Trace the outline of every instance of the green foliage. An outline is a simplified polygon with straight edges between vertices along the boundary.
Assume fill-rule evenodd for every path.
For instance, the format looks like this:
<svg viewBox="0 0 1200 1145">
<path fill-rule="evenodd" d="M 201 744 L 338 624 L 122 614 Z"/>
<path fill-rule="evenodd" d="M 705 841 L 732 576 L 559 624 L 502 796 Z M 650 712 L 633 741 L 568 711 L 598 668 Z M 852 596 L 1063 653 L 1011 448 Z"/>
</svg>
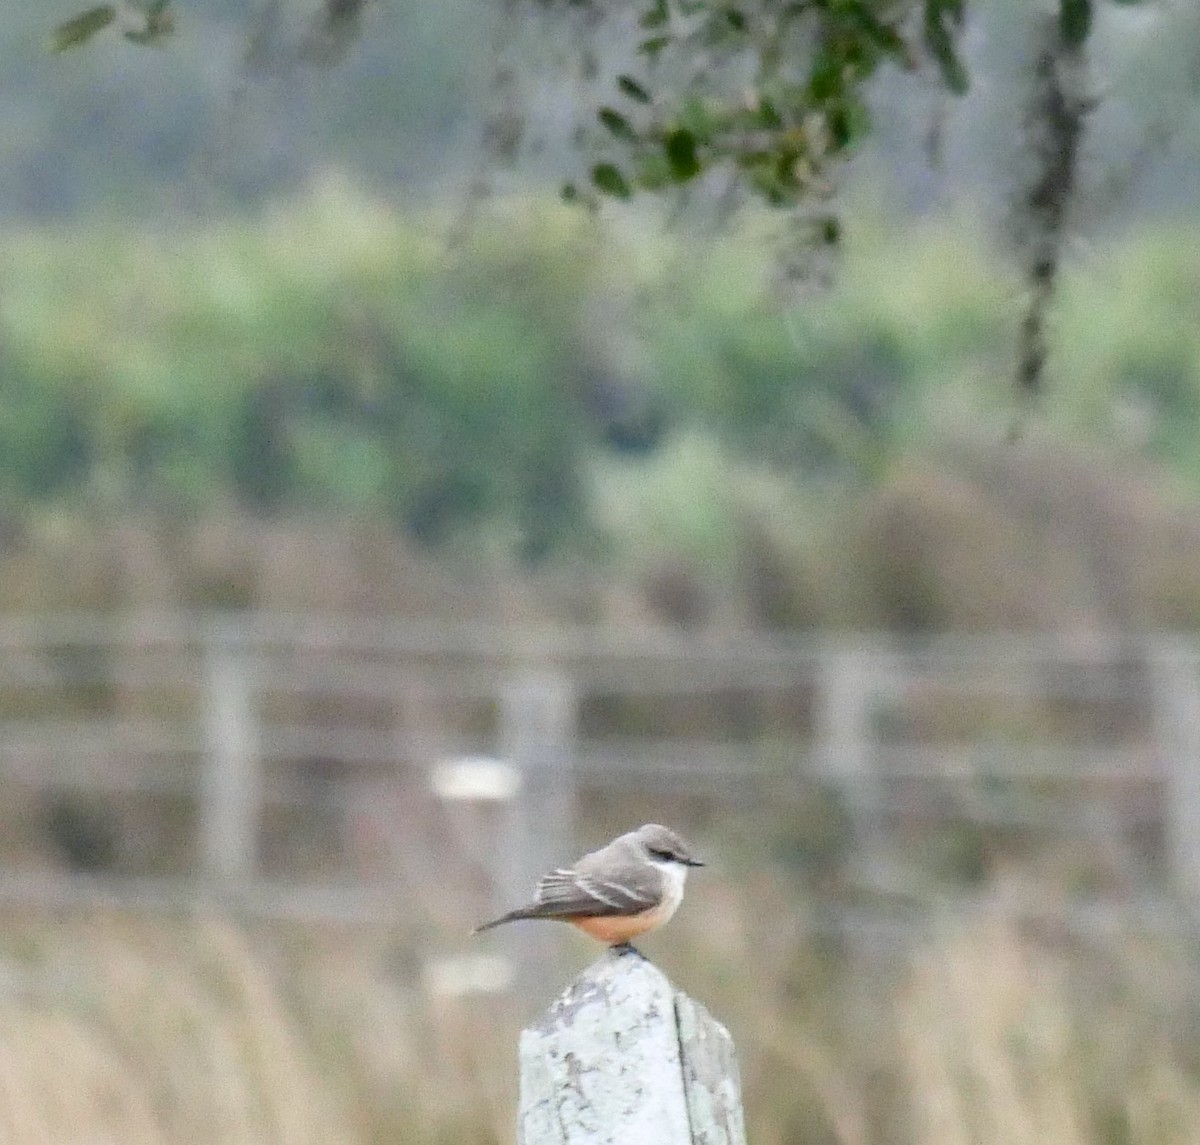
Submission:
<svg viewBox="0 0 1200 1145">
<path fill-rule="evenodd" d="M 609 147 L 622 151 L 592 170 L 623 172 L 620 180 L 593 181 L 601 192 L 626 197 L 635 190 L 656 190 L 690 182 L 719 167 L 731 167 L 751 191 L 774 205 L 794 204 L 822 185 L 827 164 L 856 147 L 869 128 L 863 85 L 888 59 L 908 64 L 913 50 L 901 33 L 905 5 L 881 5 L 862 0 L 831 0 L 810 4 L 763 4 L 747 7 L 696 0 L 656 0 L 640 14 L 638 51 L 651 65 L 644 74 L 615 76 L 614 101 L 597 112 Z M 676 81 L 684 60 L 701 52 L 715 66 L 699 70 L 681 90 Z M 754 55 L 754 84 L 726 79 L 746 72 L 735 61 Z M 939 23 L 940 44 L 952 55 L 950 33 Z M 663 89 L 655 91 L 654 76 L 663 76 Z M 809 57 L 804 74 L 796 63 Z"/>
<path fill-rule="evenodd" d="M 611 163 L 601 163 L 592 168 L 592 180 L 597 189 L 606 194 L 619 198 L 627 199 L 633 194 L 626 179 L 618 167 Z"/>
<path fill-rule="evenodd" d="M 83 12 L 59 25 L 53 32 L 51 43 L 52 50 L 58 52 L 82 45 L 116 19 L 116 9 L 111 5 L 99 5 Z"/>
<path fill-rule="evenodd" d="M 634 133 L 627 118 L 611 108 L 605 107 L 598 111 L 598 119 L 613 135 L 619 138 L 634 138 Z"/>
<path fill-rule="evenodd" d="M 1090 34 L 1093 20 L 1092 0 L 1061 0 L 1060 9 L 1060 31 L 1065 42 L 1073 46 L 1081 45 Z"/>
<path fill-rule="evenodd" d="M 684 458 L 711 476 L 720 457 L 742 458 L 795 482 L 863 483 L 887 473 L 890 460 L 958 416 L 1003 427 L 1012 414 L 994 383 L 1008 367 L 1017 290 L 976 238 L 943 232 L 860 235 L 834 290 L 789 320 L 771 294 L 765 236 L 742 232 L 698 249 L 662 236 L 627 242 L 574 211 L 515 209 L 477 235 L 459 266 L 420 230 L 361 200 L 345 197 L 300 205 L 265 228 L 227 222 L 180 238 L 168 250 L 131 230 L 51 230 L 5 237 L 2 253 L 17 284 L 3 313 L 0 406 L 0 492 L 10 513 L 58 503 L 173 510 L 239 502 L 264 514 L 308 510 L 372 514 L 428 544 L 500 545 L 531 560 L 567 548 L 595 526 L 591 488 L 598 459 L 608 456 L 609 489 L 648 483 L 654 455 Z M 1200 483 L 1200 450 L 1192 428 L 1200 411 L 1200 338 L 1190 316 L 1200 279 L 1197 248 L 1174 233 L 1149 237 L 1114 256 L 1112 267 L 1067 280 L 1051 364 L 1057 380 L 1044 417 L 1073 436 L 1138 446 Z M 659 535 L 688 520 L 697 551 L 737 512 L 713 497 L 697 517 L 677 504 L 698 482 L 662 476 L 650 484 L 673 492 Z M 637 284 L 638 365 L 628 366 L 628 313 L 609 311 L 616 281 Z"/>
<path fill-rule="evenodd" d="M 84 478 L 92 462 L 92 443 L 79 406 L 63 388 L 46 382 L 28 363 L 10 359 L 6 364 L 3 392 L 0 403 L 0 495 L 11 506 L 50 498 Z"/>
<path fill-rule="evenodd" d="M 680 127 L 670 132 L 665 139 L 663 145 L 666 158 L 673 178 L 678 182 L 685 182 L 700 174 L 703 168 L 697 152 L 698 144 L 696 135 L 686 128 Z"/>
<path fill-rule="evenodd" d="M 617 77 L 617 87 L 622 94 L 635 101 L 642 104 L 648 104 L 652 102 L 652 97 L 644 87 L 630 76 L 624 74 Z"/>
<path fill-rule="evenodd" d="M 763 0 L 736 5 L 724 0 L 649 0 L 638 19 L 636 53 L 646 60 L 644 69 L 616 75 L 612 92 L 596 115 L 604 130 L 587 145 L 606 180 L 594 182 L 596 191 L 626 199 L 639 190 L 660 193 L 720 171 L 729 175 L 727 186 L 784 210 L 831 196 L 836 166 L 854 152 L 869 133 L 868 88 L 880 70 L 890 65 L 911 72 L 931 67 L 949 93 L 964 95 L 971 81 L 958 44 L 969 13 L 967 0 Z M 1059 0 L 1059 26 L 1064 45 L 1080 48 L 1092 33 L 1096 0 Z M 595 206 L 597 197 L 572 186 L 571 200 Z M 597 20 L 606 15 L 600 0 L 560 0 L 595 7 Z M 813 240 L 837 242 L 837 230 Z"/>
<path fill-rule="evenodd" d="M 122 31 L 125 39 L 140 45 L 157 45 L 174 32 L 175 20 L 170 0 L 127 0 L 122 9 L 132 23 Z M 105 28 L 117 22 L 119 12 L 115 6 L 106 4 L 88 9 L 58 25 L 51 36 L 51 50 L 59 52 L 83 45 Z"/>
<path fill-rule="evenodd" d="M 948 92 L 966 93 L 970 79 L 958 42 L 972 9 L 966 0 L 644 0 L 621 66 L 602 80 L 602 96 L 584 119 L 595 129 L 576 134 L 584 155 L 582 174 L 564 187 L 564 199 L 593 208 L 607 197 L 626 201 L 640 192 L 669 193 L 704 183 L 707 175 L 720 173 L 730 203 L 739 197 L 786 209 L 829 199 L 836 189 L 836 171 L 872 131 L 868 97 L 872 81 L 889 66 L 908 72 L 932 71 Z M 52 38 L 56 50 L 83 44 L 112 24 L 130 41 L 160 43 L 175 27 L 173 0 L 124 0 L 123 4 L 94 7 L 61 24 Z M 365 0 L 324 0 L 312 14 L 313 24 L 293 59 L 275 59 L 275 66 L 341 60 L 358 37 Z M 521 22 L 559 18 L 558 8 L 584 9 L 591 35 L 628 37 L 630 23 L 601 0 L 544 0 L 538 5 L 504 7 L 500 19 Z M 1057 0 L 1058 23 L 1064 45 L 1076 49 L 1089 40 L 1102 0 Z M 378 109 L 403 91 L 405 120 L 414 101 L 430 100 L 439 122 L 444 112 L 428 81 L 412 87 L 402 78 L 415 70 L 409 63 L 364 102 Z M 493 158 L 512 159 L 520 151 L 523 113 L 515 106 L 491 108 Z M 270 61 L 259 60 L 275 7 L 267 4 L 262 19 L 247 26 L 247 60 L 269 71 Z M 838 243 L 839 227 L 812 232 L 813 242 Z M 584 72 L 597 65 L 593 44 L 580 47 Z M 496 64 L 512 80 L 511 61 Z M 1031 9 L 1026 18 L 1041 21 L 1042 14 Z M 455 29 L 439 27 L 438 34 L 451 36 Z"/>
</svg>

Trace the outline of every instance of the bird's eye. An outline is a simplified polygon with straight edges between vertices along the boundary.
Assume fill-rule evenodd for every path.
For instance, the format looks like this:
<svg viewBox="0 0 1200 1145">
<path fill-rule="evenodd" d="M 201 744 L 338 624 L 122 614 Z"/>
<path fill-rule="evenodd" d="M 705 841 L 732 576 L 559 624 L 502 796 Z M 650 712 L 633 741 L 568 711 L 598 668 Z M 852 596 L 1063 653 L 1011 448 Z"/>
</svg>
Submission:
<svg viewBox="0 0 1200 1145">
<path fill-rule="evenodd" d="M 669 861 L 675 858 L 672 852 L 664 849 L 652 847 L 648 849 L 651 855 L 660 859 Z"/>
</svg>

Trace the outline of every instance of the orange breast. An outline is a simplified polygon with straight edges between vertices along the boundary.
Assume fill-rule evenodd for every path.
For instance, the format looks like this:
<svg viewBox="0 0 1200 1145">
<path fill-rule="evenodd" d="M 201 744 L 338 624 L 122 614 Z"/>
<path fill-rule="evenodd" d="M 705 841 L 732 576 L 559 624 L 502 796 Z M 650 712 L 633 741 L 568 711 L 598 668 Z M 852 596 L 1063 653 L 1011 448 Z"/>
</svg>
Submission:
<svg viewBox="0 0 1200 1145">
<path fill-rule="evenodd" d="M 595 940 L 611 945 L 616 945 L 627 942 L 664 922 L 673 912 L 673 904 L 664 904 L 635 915 L 621 916 L 582 917 L 569 920 Z"/>
</svg>

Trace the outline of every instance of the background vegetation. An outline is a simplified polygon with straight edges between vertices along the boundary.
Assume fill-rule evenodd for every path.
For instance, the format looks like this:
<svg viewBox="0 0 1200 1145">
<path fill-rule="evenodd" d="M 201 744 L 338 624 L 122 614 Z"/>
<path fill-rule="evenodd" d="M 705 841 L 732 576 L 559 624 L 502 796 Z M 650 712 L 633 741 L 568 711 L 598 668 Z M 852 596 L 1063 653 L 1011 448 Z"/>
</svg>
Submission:
<svg viewBox="0 0 1200 1145">
<path fill-rule="evenodd" d="M 184 582 L 159 602 L 271 604 L 235 566 L 271 531 L 303 516 L 314 530 L 384 532 L 417 560 L 443 560 L 464 575 L 488 566 L 498 576 L 603 569 L 652 602 L 661 619 L 693 624 L 719 615 L 765 626 L 1003 627 L 1195 623 L 1195 536 L 1185 502 L 1200 480 L 1200 354 L 1193 306 L 1200 270 L 1188 224 L 1152 223 L 1077 267 L 1066 281 L 1053 344 L 1054 387 L 1030 417 L 1003 381 L 1020 300 L 1016 280 L 978 225 L 941 221 L 894 236 L 884 224 L 859 229 L 833 289 L 785 313 L 760 225 L 704 242 L 516 200 L 457 247 L 445 247 L 442 217 L 400 213 L 335 183 L 253 220 L 226 219 L 167 234 L 101 222 L 11 228 L 0 240 L 14 276 L 0 315 L 6 384 L 0 394 L 0 462 L 10 606 L 71 605 L 70 579 L 17 575 L 37 559 L 38 537 L 71 533 L 83 549 L 118 521 L 150 532 L 159 551 L 224 517 L 245 523 L 239 559 Z M 110 604 L 136 605 L 135 581 L 116 581 Z"/>
<path fill-rule="evenodd" d="M 726 220 L 706 112 L 675 126 L 612 80 L 632 49 L 585 5 L 509 4 L 489 24 L 475 3 L 187 0 L 163 50 L 141 50 L 109 29 L 82 51 L 51 56 L 46 34 L 81 3 L 9 11 L 0 37 L 0 613 L 191 606 L 545 624 L 558 618 L 711 632 L 1024 629 L 1117 635 L 1200 623 L 1200 321 L 1200 238 L 1195 217 L 1197 7 L 1066 1 L 1049 9 L 1096 21 L 1060 31 L 1059 53 L 1085 45 L 1096 89 L 1073 90 L 1083 134 L 1053 220 L 1038 212 L 1039 176 L 1062 171 L 1036 129 L 1057 88 L 1042 59 L 1045 4 L 990 0 L 960 29 L 954 3 L 898 4 L 948 21 L 914 36 L 925 71 L 901 72 L 883 43 L 856 74 L 840 39 L 819 90 L 789 88 L 796 120 L 828 97 L 840 163 L 785 170 L 807 193 L 832 178 L 845 225 L 834 264 L 794 265 L 797 231 L 754 210 Z M 660 815 L 713 846 L 707 881 L 649 953 L 732 1027 L 742 1060 L 751 1139 L 760 1144 L 1176 1145 L 1198 1138 L 1200 1039 L 1191 920 L 1150 939 L 1116 914 L 1089 928 L 1068 911 L 1098 888 L 1116 902 L 1161 901 L 1163 841 L 1119 838 L 1133 795 L 1080 846 L 974 821 L 957 805 L 905 830 L 905 906 L 929 924 L 899 943 L 847 940 L 826 911 L 847 901 L 884 928 L 893 902 L 851 881 L 846 817 L 813 786 L 750 792 L 735 785 L 720 797 L 666 801 Z M 0 945 L 0 1138 L 22 1143 L 490 1142 L 511 1138 L 515 1029 L 546 1001 L 450 989 L 439 959 L 467 947 L 467 904 L 405 901 L 409 924 L 335 928 L 81 910 L 5 912 Z M 36 880 L 178 873 L 192 862 L 187 817 L 137 802 L 117 786 L 94 800 L 73 791 L 45 804 L 10 789 L 4 868 Z M 904 731 L 983 744 L 1126 735 L 1142 716 L 1132 703 L 1064 706 L 1040 694 L 1017 713 L 925 688 Z M 585 715 L 604 734 L 720 735 L 742 744 L 803 718 L 785 696 L 755 723 L 744 696 L 594 704 Z M 87 652 L 64 642 L 43 665 L 46 690 L 7 701 L 6 720 L 146 715 Z M 638 156 L 666 147 L 671 179 L 699 192 L 685 210 L 605 203 L 594 217 L 555 205 L 564 179 L 593 188 L 598 160 L 656 179 Z M 1045 320 L 1047 380 L 1037 404 L 1020 406 L 1012 382 L 1022 321 Z M 647 791 L 581 799 L 580 838 L 601 839 L 645 813 Z M 993 790 L 1023 799 L 1051 819 L 1069 793 L 1040 778 Z M 1030 276 L 1050 250 L 1057 280 L 1053 307 L 1030 304 Z M 452 732 L 473 717 L 449 699 L 423 716 Z M 365 721 L 363 711 L 297 708 L 296 721 Z M 731 71 L 695 72 L 743 99 L 737 51 Z M 1036 925 L 1008 911 L 1009 893 L 1045 908 Z M 937 916 L 932 903 L 970 891 L 974 908 Z M 327 16 L 358 13 L 353 37 L 330 37 Z M 946 94 L 959 53 L 971 80 L 963 96 Z M 410 807 L 408 849 L 428 857 Z M 121 775 L 120 745 L 95 766 Z M 787 134 L 761 100 L 750 112 Z M 869 5 L 820 5 L 849 18 Z"/>
</svg>

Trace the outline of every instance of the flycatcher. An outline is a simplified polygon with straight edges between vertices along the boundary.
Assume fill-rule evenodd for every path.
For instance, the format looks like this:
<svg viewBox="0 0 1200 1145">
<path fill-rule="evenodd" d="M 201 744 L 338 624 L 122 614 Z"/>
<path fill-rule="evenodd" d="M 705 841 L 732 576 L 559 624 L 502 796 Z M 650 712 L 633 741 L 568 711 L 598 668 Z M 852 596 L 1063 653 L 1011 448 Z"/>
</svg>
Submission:
<svg viewBox="0 0 1200 1145">
<path fill-rule="evenodd" d="M 556 869 L 545 875 L 538 884 L 533 901 L 476 928 L 474 934 L 520 919 L 546 919 L 570 922 L 598 941 L 619 946 L 669 920 L 681 902 L 688 868 L 704 866 L 678 834 L 659 824 L 647 824 L 580 858 L 573 867 Z"/>
</svg>

